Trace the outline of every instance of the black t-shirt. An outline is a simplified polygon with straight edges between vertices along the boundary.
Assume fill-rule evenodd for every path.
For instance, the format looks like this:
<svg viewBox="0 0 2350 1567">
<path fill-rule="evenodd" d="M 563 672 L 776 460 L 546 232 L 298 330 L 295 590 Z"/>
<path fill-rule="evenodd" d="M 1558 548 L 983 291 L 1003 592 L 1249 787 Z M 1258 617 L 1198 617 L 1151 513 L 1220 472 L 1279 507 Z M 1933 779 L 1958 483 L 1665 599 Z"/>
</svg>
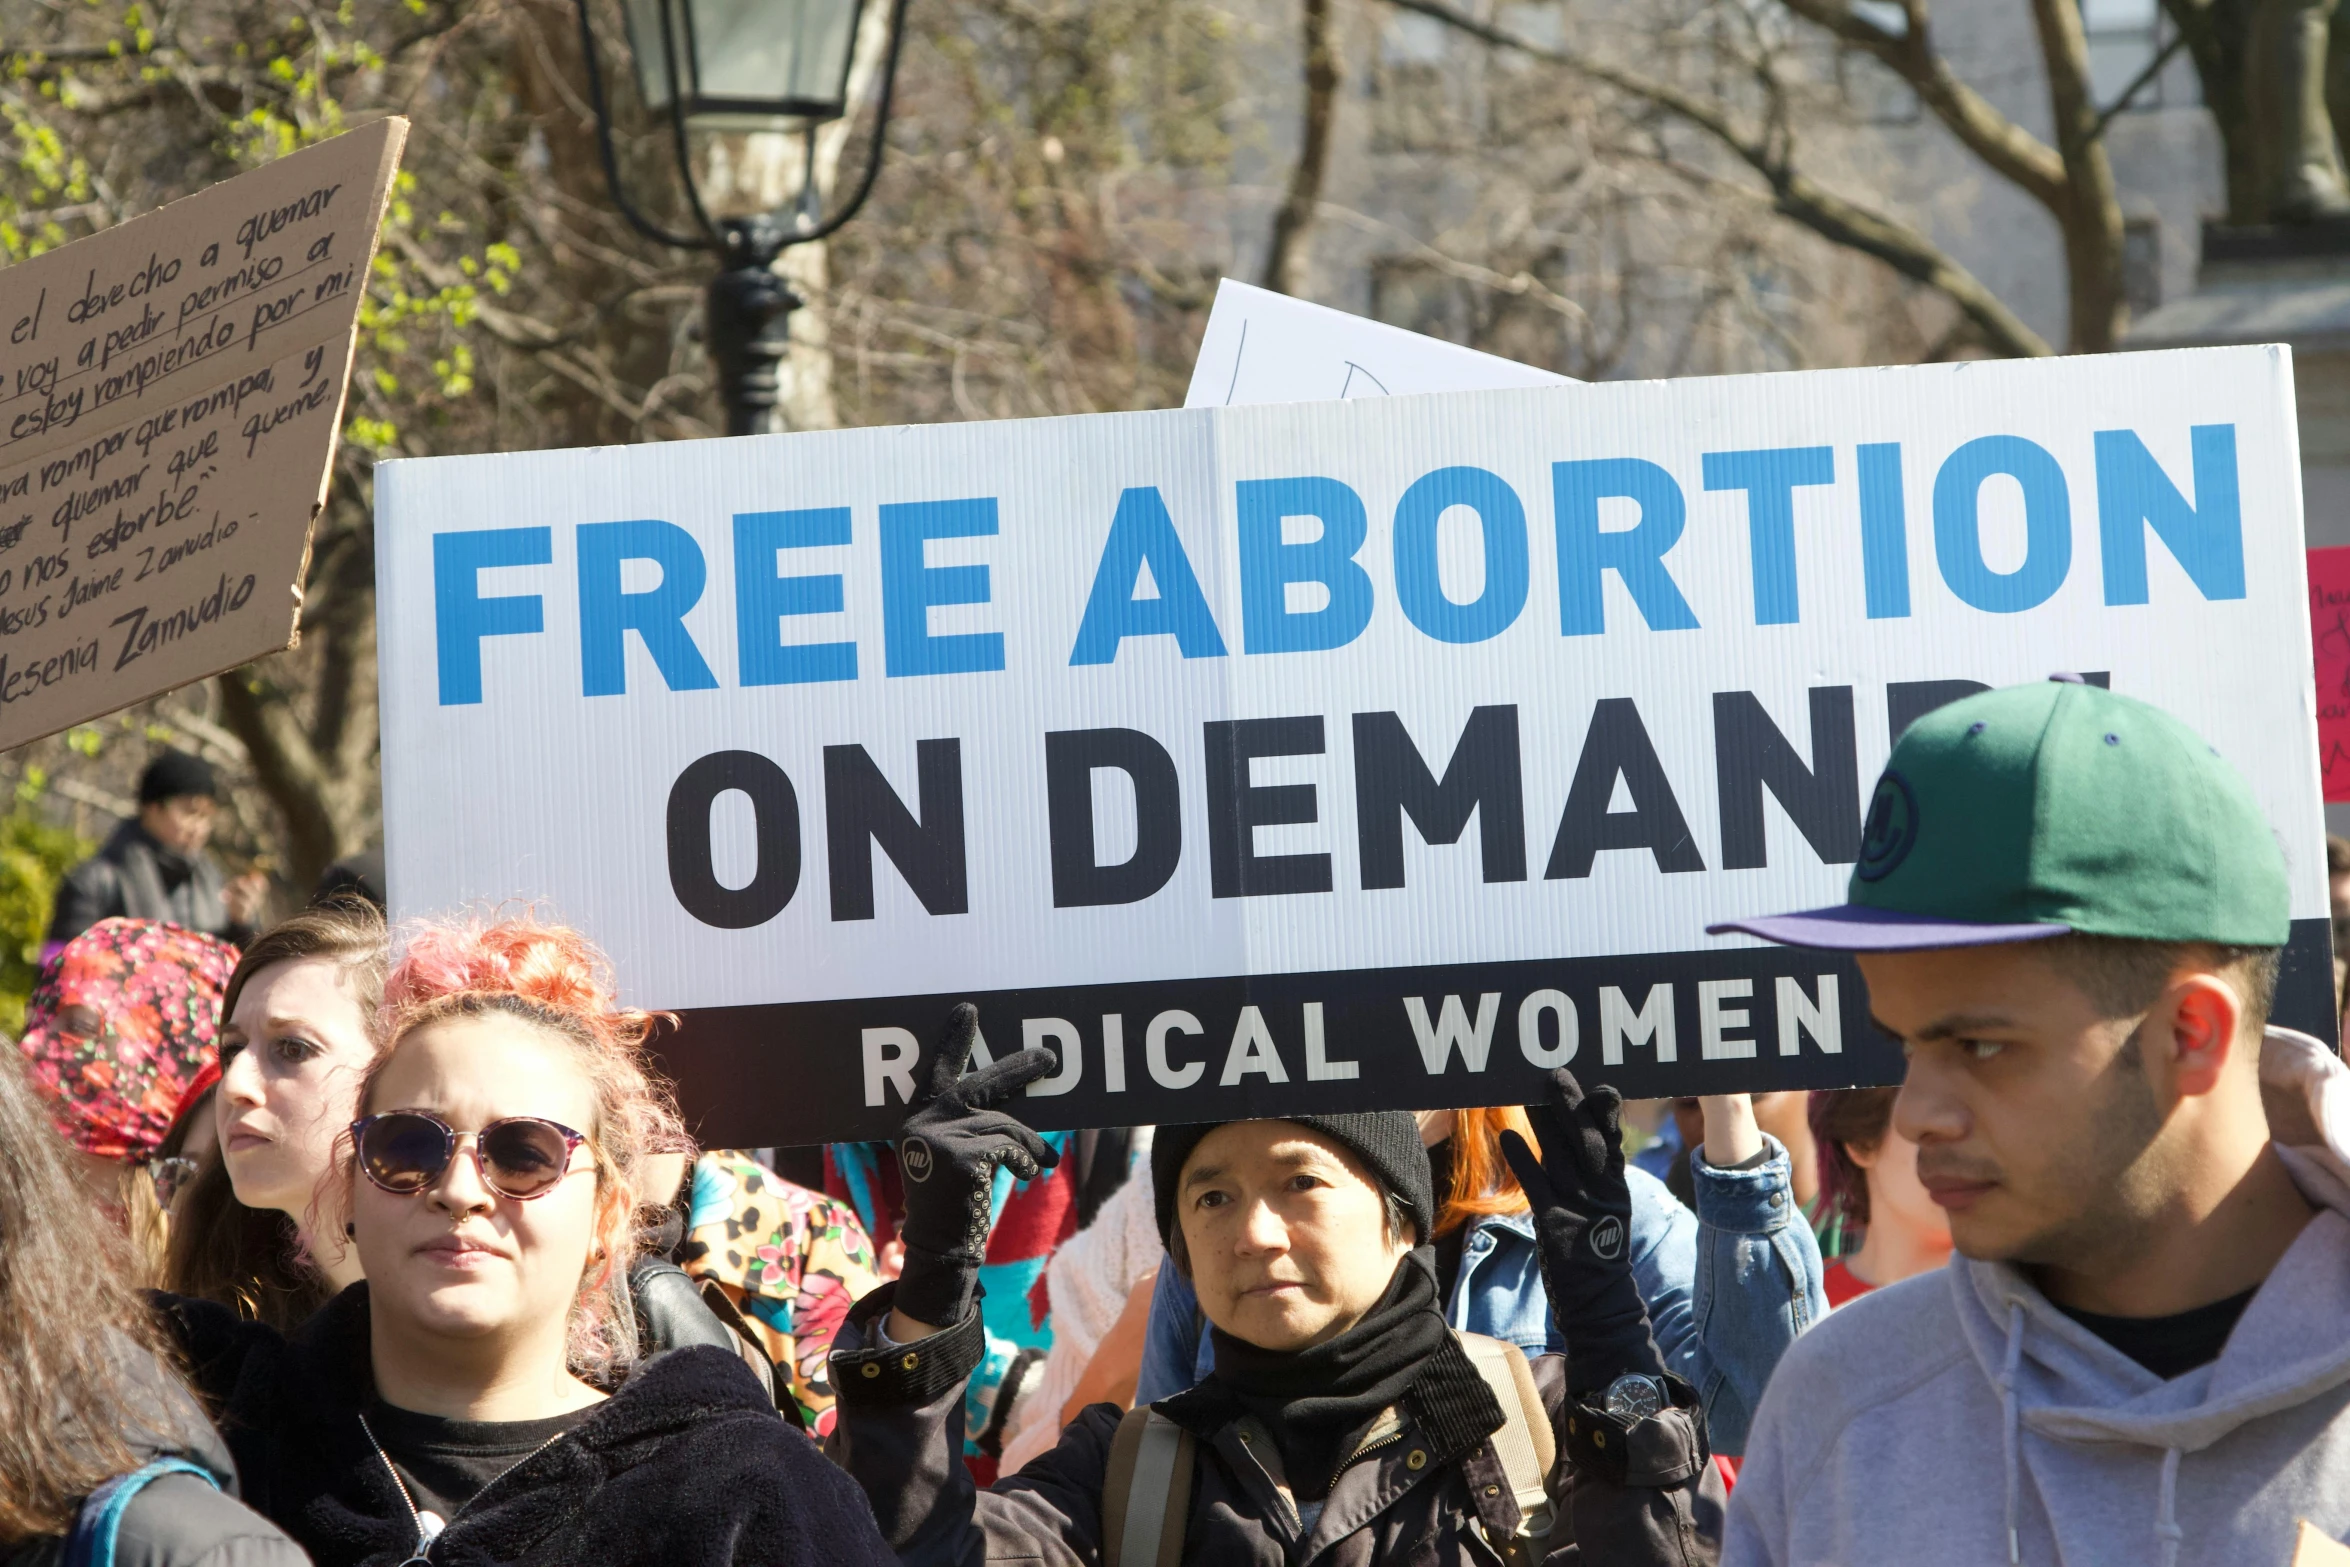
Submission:
<svg viewBox="0 0 2350 1567">
<path fill-rule="evenodd" d="M 416 1509 L 436 1512 L 444 1523 L 493 1480 L 581 1422 L 599 1406 L 594 1404 L 546 1419 L 514 1422 L 472 1422 L 411 1412 L 375 1400 L 368 1409 L 368 1426 L 408 1489 Z"/>
<path fill-rule="evenodd" d="M 2148 1318 L 2106 1316 L 2060 1306 L 2067 1315 L 2119 1351 L 2166 1381 L 2217 1359 L 2233 1329 L 2258 1288 L 2171 1316 Z"/>
</svg>

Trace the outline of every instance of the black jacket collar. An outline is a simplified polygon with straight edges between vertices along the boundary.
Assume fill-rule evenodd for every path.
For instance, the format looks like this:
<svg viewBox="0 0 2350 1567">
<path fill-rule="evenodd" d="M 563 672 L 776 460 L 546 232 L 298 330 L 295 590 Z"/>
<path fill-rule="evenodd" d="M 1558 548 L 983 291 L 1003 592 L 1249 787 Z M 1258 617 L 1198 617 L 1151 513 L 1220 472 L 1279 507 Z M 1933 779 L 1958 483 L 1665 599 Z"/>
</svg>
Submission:
<svg viewBox="0 0 2350 1567">
<path fill-rule="evenodd" d="M 619 1453 L 631 1444 L 685 1430 L 714 1415 L 743 1411 L 774 1412 L 773 1400 L 763 1397 L 737 1357 L 723 1351 L 705 1355 L 675 1351 L 638 1363 L 616 1393 L 567 1434 L 567 1441 L 591 1451 Z M 373 1399 L 367 1285 L 363 1280 L 345 1289 L 297 1330 L 291 1343 L 306 1379 L 326 1404 L 356 1414 Z"/>
</svg>

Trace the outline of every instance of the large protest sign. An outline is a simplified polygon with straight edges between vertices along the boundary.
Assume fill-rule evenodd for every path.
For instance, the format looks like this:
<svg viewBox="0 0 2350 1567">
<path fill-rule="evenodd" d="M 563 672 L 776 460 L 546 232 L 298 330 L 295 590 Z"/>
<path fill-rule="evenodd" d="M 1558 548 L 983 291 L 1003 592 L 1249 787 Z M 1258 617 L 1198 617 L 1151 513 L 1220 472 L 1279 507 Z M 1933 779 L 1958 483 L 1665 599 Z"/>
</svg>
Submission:
<svg viewBox="0 0 2350 1567">
<path fill-rule="evenodd" d="M 1302 1109 L 1521 1102 L 1561 1062 L 1636 1096 L 1893 1080 L 1901 1071 L 1842 959 L 1703 935 L 1709 920 L 1840 900 L 1872 779 L 1908 719 L 1964 690 L 2082 670 L 2179 712 L 2250 777 L 2290 857 L 2297 936 L 2281 1016 L 2331 1037 L 2325 888 L 2289 357 L 2283 349 L 2228 349 L 1146 413 L 401 462 L 377 470 L 387 833 L 396 914 L 530 898 L 608 945 L 632 1002 L 685 1014 L 670 1056 L 708 1139 L 751 1144 L 879 1135 L 896 1126 L 951 1001 L 976 998 L 993 1050 L 1041 1042 L 1064 1063 L 1023 1105 L 1043 1125 L 1120 1124 Z"/>
<path fill-rule="evenodd" d="M 326 141 L 128 222 L 0 272 L 0 747 L 14 746 L 288 645 L 294 637 L 311 525 L 324 499 L 353 349 L 354 326 L 407 122 L 391 118 Z"/>
</svg>

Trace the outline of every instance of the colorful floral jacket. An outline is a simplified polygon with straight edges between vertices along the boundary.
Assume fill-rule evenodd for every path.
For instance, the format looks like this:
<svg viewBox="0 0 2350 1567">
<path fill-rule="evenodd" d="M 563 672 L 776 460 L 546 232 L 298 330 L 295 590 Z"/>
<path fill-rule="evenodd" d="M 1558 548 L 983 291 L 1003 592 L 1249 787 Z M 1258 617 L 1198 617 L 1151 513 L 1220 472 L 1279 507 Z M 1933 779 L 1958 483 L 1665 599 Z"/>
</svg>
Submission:
<svg viewBox="0 0 2350 1567">
<path fill-rule="evenodd" d="M 769 1357 L 785 1375 L 810 1431 L 821 1438 L 834 1428 L 834 1394 L 827 1367 L 834 1334 L 854 1301 L 879 1284 L 874 1248 L 855 1212 L 846 1204 L 781 1178 L 742 1152 L 718 1150 L 700 1156 L 693 1174 L 687 1233 L 675 1256 L 688 1274 L 717 1281 L 759 1335 Z"/>
</svg>

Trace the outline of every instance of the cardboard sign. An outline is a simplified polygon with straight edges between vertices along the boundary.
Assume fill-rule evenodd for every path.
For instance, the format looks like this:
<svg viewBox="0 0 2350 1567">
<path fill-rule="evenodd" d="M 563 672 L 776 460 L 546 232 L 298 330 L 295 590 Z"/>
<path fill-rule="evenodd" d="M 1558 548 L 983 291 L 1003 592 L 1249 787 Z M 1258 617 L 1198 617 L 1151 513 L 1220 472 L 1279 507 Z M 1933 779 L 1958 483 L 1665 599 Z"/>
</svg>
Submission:
<svg viewBox="0 0 2350 1567">
<path fill-rule="evenodd" d="M 2309 604 L 2315 666 L 2316 716 L 2325 801 L 2350 800 L 2350 546 L 2308 550 L 2307 557 Z"/>
<path fill-rule="evenodd" d="M 1184 402 L 1186 408 L 1427 394 L 1577 384 L 1570 378 L 1226 278 L 1221 280 Z"/>
<path fill-rule="evenodd" d="M 354 324 L 407 122 L 389 118 L 296 153 L 131 221 L 0 272 L 0 748 L 13 747 L 291 644 L 312 523 L 324 500 L 353 350 Z"/>
<path fill-rule="evenodd" d="M 1043 1043 L 1063 1064 L 1021 1107 L 1047 1127 L 1305 1111 L 1525 1102 L 1559 1063 L 1637 1096 L 1890 1082 L 1902 1071 L 1843 959 L 1703 934 L 1709 920 L 1841 901 L 1869 787 L 1904 724 L 1965 690 L 2084 670 L 2178 712 L 2245 772 L 2287 848 L 2298 925 L 2279 1018 L 2331 1038 L 2325 883 L 2289 355 L 2249 348 L 1235 407 L 394 462 L 377 475 L 386 820 L 395 914 L 535 901 L 608 947 L 632 1003 L 685 1014 L 667 1053 L 706 1138 L 723 1146 L 888 1135 L 955 999 L 976 999 L 993 1050 Z"/>
<path fill-rule="evenodd" d="M 2315 1526 L 2302 1519 L 2298 1526 L 2292 1567 L 2350 1567 L 2350 1548 L 2329 1538 Z"/>
</svg>

